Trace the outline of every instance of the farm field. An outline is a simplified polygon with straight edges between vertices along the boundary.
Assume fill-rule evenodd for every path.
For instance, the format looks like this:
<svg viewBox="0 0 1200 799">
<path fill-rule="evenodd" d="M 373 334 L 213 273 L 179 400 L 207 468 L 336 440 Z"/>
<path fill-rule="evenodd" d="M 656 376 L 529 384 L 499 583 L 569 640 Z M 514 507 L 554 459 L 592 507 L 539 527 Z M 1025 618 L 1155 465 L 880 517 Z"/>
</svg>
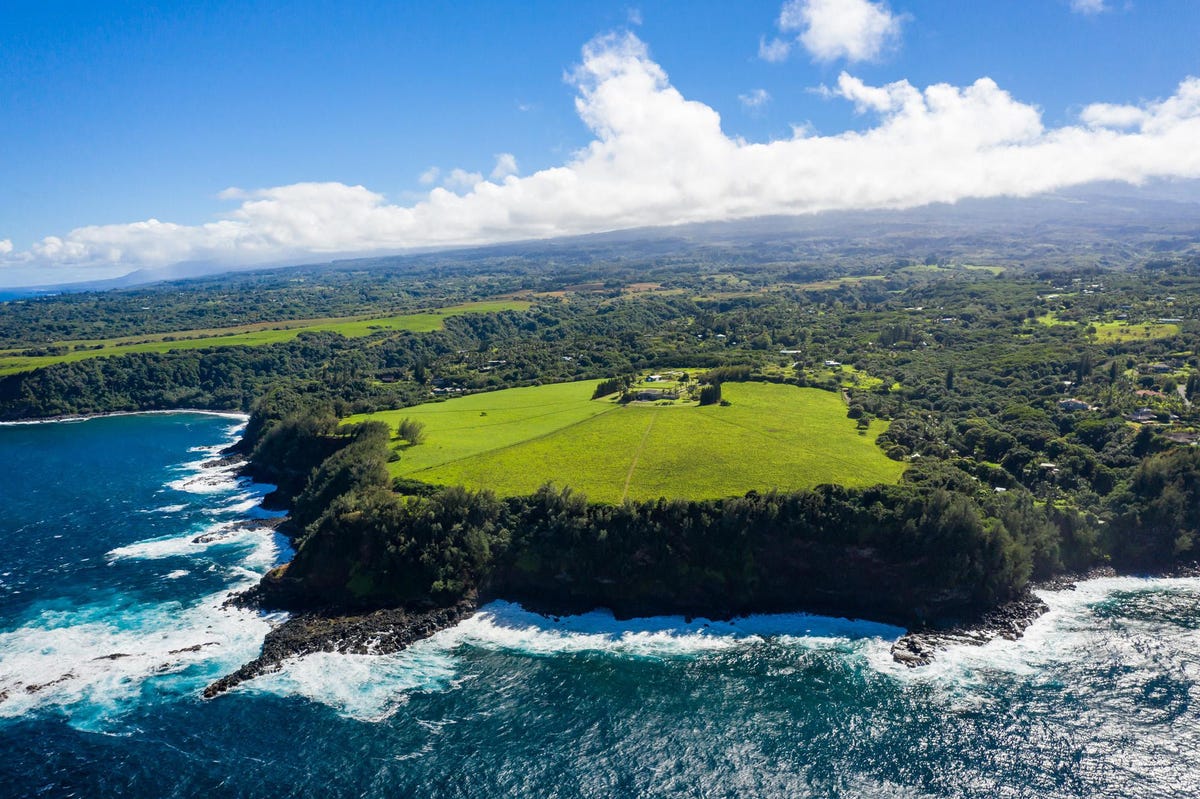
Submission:
<svg viewBox="0 0 1200 799">
<path fill-rule="evenodd" d="M 64 341 L 45 346 L 67 346 L 71 351 L 58 355 L 21 355 L 22 350 L 0 351 L 0 376 L 26 371 L 54 364 L 142 352 L 156 352 L 213 347 L 258 346 L 291 340 L 304 332 L 336 332 L 347 337 L 363 337 L 382 331 L 432 332 L 441 328 L 446 318 L 471 313 L 493 313 L 508 310 L 523 310 L 531 306 L 529 302 L 510 300 L 466 303 L 434 310 L 380 317 L 341 317 L 261 323 L 227 328 L 190 330 L 159 334 L 96 340 Z"/>
<path fill-rule="evenodd" d="M 696 499 L 740 495 L 749 490 L 800 489 L 826 483 L 858 486 L 897 481 L 905 465 L 888 459 L 874 443 L 887 424 L 877 421 L 861 436 L 840 398 L 832 392 L 765 383 L 725 383 L 721 389 L 730 406 L 617 404 L 613 398 L 590 400 L 596 380 L 493 392 L 349 419 L 380 419 L 394 427 L 406 417 L 425 423 L 426 443 L 400 448 L 400 460 L 390 465 L 393 474 L 435 484 L 460 484 L 510 495 L 529 494 L 546 482 L 570 487 L 599 502 L 676 497 Z"/>
</svg>

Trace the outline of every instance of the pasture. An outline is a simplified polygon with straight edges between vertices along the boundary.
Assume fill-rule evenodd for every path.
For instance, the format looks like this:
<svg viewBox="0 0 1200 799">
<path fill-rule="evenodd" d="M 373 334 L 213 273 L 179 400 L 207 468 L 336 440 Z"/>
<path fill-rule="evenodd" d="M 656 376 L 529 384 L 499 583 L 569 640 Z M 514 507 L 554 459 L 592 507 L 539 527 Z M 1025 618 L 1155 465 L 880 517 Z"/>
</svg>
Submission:
<svg viewBox="0 0 1200 799">
<path fill-rule="evenodd" d="M 380 419 L 394 428 L 404 417 L 425 423 L 426 442 L 411 447 L 394 440 L 401 459 L 391 464 L 392 474 L 438 485 L 458 484 L 493 490 L 502 495 L 528 494 L 547 482 L 572 488 L 599 502 L 675 497 L 697 499 L 741 495 L 750 490 L 799 489 L 827 483 L 855 486 L 897 482 L 905 466 L 886 457 L 874 442 L 887 423 L 876 421 L 861 435 L 837 393 L 767 383 L 725 383 L 721 389 L 730 406 L 661 405 L 653 403 L 617 404 L 613 398 L 590 399 L 596 380 L 485 393 L 347 420 Z"/>
</svg>

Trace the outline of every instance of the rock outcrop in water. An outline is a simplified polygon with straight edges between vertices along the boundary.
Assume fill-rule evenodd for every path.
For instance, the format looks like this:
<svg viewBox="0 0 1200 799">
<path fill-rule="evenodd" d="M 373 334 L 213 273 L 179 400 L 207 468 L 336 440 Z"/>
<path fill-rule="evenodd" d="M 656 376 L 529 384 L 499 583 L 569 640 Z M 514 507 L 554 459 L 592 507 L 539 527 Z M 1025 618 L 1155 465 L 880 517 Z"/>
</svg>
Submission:
<svg viewBox="0 0 1200 799">
<path fill-rule="evenodd" d="M 382 609 L 364 613 L 348 614 L 332 610 L 321 612 L 310 611 L 296 614 L 266 635 L 260 656 L 234 672 L 210 684 L 203 692 L 204 698 L 212 698 L 260 675 L 278 671 L 285 660 L 319 652 L 383 655 L 399 651 L 416 642 L 457 623 L 476 611 L 477 603 L 471 599 L 465 599 L 451 606 L 424 610 Z"/>
<path fill-rule="evenodd" d="M 895 642 L 890 651 L 895 661 L 911 668 L 928 665 L 934 660 L 938 652 L 948 646 L 957 645 L 980 646 L 998 638 L 1015 641 L 1024 634 L 1025 630 L 1050 608 L 1034 595 L 1030 594 L 988 611 L 969 624 L 952 626 L 944 629 L 930 629 L 907 633 Z"/>
</svg>

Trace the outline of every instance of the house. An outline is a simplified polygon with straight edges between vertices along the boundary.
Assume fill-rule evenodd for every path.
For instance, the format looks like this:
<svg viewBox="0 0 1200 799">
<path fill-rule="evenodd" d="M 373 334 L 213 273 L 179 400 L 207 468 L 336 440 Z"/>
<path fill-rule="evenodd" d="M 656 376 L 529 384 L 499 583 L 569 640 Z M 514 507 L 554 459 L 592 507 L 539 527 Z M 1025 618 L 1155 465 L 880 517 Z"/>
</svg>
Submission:
<svg viewBox="0 0 1200 799">
<path fill-rule="evenodd" d="M 1152 422 L 1156 420 L 1157 416 L 1155 412 L 1151 409 L 1143 407 L 1131 414 L 1128 418 L 1131 421 L 1141 423 Z"/>
<path fill-rule="evenodd" d="M 677 393 L 669 391 L 657 389 L 645 389 L 640 391 L 636 395 L 636 400 L 641 401 L 675 400 L 680 397 Z"/>
<path fill-rule="evenodd" d="M 833 360 L 825 360 L 823 364 L 827 367 L 834 368 L 841 367 L 842 365 L 839 361 Z"/>
<path fill-rule="evenodd" d="M 1072 411 L 1092 410 L 1092 407 L 1087 402 L 1074 398 L 1069 398 L 1058 401 L 1059 410 Z"/>
</svg>

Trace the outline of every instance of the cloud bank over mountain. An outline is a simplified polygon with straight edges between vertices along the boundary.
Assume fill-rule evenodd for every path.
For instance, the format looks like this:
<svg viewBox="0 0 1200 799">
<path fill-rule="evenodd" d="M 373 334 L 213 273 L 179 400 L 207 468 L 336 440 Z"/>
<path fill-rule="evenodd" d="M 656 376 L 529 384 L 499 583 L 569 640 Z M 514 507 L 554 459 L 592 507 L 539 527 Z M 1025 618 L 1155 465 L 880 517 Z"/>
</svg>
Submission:
<svg viewBox="0 0 1200 799">
<path fill-rule="evenodd" d="M 636 35 L 624 33 L 597 38 L 584 47 L 581 62 L 570 75 L 577 112 L 594 138 L 558 166 L 520 176 L 513 156 L 501 152 L 490 175 L 455 169 L 417 203 L 401 205 L 368 188 L 337 183 L 303 183 L 250 190 L 230 189 L 221 196 L 239 204 L 220 219 L 195 226 L 155 220 L 79 228 L 20 250 L 0 239 L 0 277 L 38 273 L 42 282 L 119 274 L 134 269 L 191 261 L 236 265 L 569 235 L 634 227 L 847 209 L 895 209 L 969 198 L 1030 195 L 1094 181 L 1142 182 L 1154 178 L 1200 178 L 1200 78 L 1185 78 L 1170 97 L 1133 105 L 1095 104 L 1084 107 L 1073 124 L 1047 128 L 1038 107 L 1019 101 L 986 76 L 967 86 L 937 84 L 921 88 L 904 80 L 873 87 L 845 71 L 820 92 L 826 101 L 849 102 L 869 122 L 863 130 L 818 135 L 799 128 L 790 139 L 752 143 L 726 135 L 713 108 L 682 96 Z"/>
</svg>

